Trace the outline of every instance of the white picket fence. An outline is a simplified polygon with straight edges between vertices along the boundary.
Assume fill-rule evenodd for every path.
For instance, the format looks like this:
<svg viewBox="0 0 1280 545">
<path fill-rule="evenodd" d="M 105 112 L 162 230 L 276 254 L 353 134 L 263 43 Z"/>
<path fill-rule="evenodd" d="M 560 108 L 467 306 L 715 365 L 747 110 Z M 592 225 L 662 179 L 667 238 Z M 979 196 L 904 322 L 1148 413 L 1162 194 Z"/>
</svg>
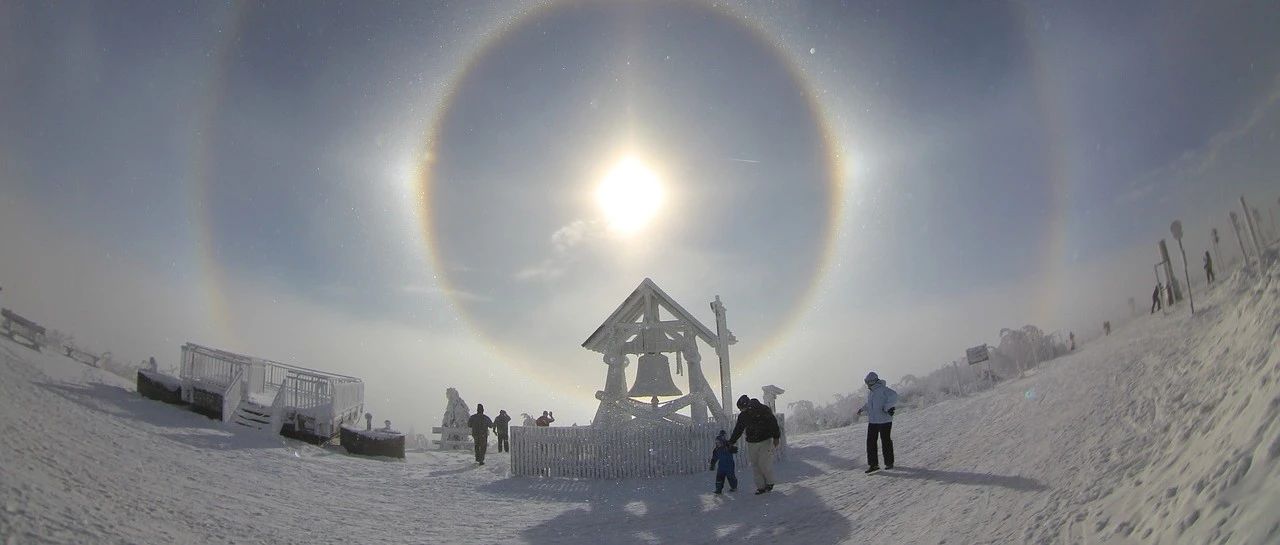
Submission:
<svg viewBox="0 0 1280 545">
<path fill-rule="evenodd" d="M 647 478 L 707 471 L 715 436 L 721 428 L 714 424 L 688 426 L 630 427 L 607 429 L 590 426 L 574 427 L 511 427 L 511 475 L 595 479 Z M 740 452 L 739 460 L 746 460 Z"/>
</svg>

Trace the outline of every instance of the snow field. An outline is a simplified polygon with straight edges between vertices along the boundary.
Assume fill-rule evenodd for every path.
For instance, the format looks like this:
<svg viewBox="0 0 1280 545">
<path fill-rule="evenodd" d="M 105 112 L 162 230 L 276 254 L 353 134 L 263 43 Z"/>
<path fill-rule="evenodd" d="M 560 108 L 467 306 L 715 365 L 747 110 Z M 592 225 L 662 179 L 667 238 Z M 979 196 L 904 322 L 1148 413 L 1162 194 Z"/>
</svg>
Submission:
<svg viewBox="0 0 1280 545">
<path fill-rule="evenodd" d="M 488 465 L 476 468 L 468 452 L 411 453 L 405 461 L 359 458 L 224 424 L 137 396 L 130 382 L 53 354 L 39 354 L 0 339 L 0 535 L 9 543 L 330 543 L 703 543 L 721 541 L 785 543 L 1280 543 L 1280 364 L 1275 349 L 1280 333 L 1280 268 L 1258 278 L 1234 276 L 1198 297 L 1196 317 L 1179 305 L 1172 314 L 1143 317 L 1023 378 L 976 396 L 899 414 L 893 428 L 899 468 L 865 476 L 864 425 L 790 437 L 791 459 L 778 468 L 782 484 L 774 493 L 753 497 L 750 473 L 740 470 L 740 491 L 712 496 L 713 473 L 662 479 L 607 482 L 506 477 L 507 459 L 490 448 Z"/>
</svg>

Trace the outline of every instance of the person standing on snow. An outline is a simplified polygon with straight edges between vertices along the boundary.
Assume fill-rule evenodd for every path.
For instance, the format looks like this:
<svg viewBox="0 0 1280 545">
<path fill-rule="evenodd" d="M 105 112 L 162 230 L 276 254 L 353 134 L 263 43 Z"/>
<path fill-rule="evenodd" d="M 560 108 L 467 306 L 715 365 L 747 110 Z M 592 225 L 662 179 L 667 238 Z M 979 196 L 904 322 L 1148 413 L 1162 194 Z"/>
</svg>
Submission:
<svg viewBox="0 0 1280 545">
<path fill-rule="evenodd" d="M 736 444 L 739 438 L 745 434 L 748 448 L 748 456 L 757 488 L 756 495 L 771 491 L 776 483 L 773 470 L 774 450 L 780 442 L 780 430 L 776 418 L 766 405 L 743 394 L 737 401 L 736 405 L 741 410 L 728 444 Z"/>
<path fill-rule="evenodd" d="M 471 415 L 468 421 L 468 426 L 471 430 L 474 443 L 474 447 L 476 462 L 480 465 L 484 465 L 484 460 L 487 449 L 487 444 L 489 431 L 493 426 L 492 420 L 484 414 L 484 408 L 482 404 L 477 404 L 477 414 Z"/>
<path fill-rule="evenodd" d="M 880 470 L 877 448 L 877 437 L 882 441 L 886 469 L 892 469 L 894 465 L 894 456 L 891 435 L 892 420 L 896 409 L 897 393 L 886 385 L 885 381 L 874 372 L 870 372 L 864 380 L 869 390 L 866 403 L 858 410 L 857 414 L 867 413 L 869 422 L 867 436 L 867 453 L 869 467 L 865 473 L 872 473 Z"/>
<path fill-rule="evenodd" d="M 493 426 L 497 439 L 497 446 L 498 452 L 510 452 L 509 435 L 509 424 L 511 417 L 507 414 L 505 410 L 500 410 L 499 414 L 493 421 Z"/>
<path fill-rule="evenodd" d="M 735 469 L 735 461 L 732 455 L 738 450 L 727 441 L 725 430 L 720 430 L 715 439 L 715 445 L 710 462 L 710 469 L 716 473 L 714 494 L 722 494 L 724 484 L 727 478 L 731 492 L 736 491 L 738 484 Z"/>
<path fill-rule="evenodd" d="M 1152 304 L 1150 313 L 1153 314 L 1157 310 L 1162 310 L 1161 293 L 1162 286 L 1158 281 L 1152 296 Z"/>
</svg>

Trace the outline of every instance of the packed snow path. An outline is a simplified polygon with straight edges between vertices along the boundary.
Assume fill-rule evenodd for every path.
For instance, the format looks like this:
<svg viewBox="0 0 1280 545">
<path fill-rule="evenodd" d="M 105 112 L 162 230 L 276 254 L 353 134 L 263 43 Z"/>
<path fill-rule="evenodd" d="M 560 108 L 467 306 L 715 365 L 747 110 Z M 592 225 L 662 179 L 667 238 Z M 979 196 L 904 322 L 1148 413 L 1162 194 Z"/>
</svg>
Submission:
<svg viewBox="0 0 1280 545">
<path fill-rule="evenodd" d="M 752 496 L 749 474 L 740 474 L 744 489 L 722 496 L 711 495 L 713 473 L 648 481 L 594 482 L 505 477 L 506 459 L 490 450 L 490 464 L 475 468 L 467 453 L 410 454 L 405 462 L 358 458 L 222 424 L 136 395 L 130 382 L 54 355 L 42 355 L 0 340 L 0 534 L 8 543 L 75 542 L 632 543 L 698 543 L 722 540 L 798 543 L 1275 543 L 1280 541 L 1280 363 L 1274 350 L 1280 333 L 1280 269 L 1260 279 L 1234 278 L 1196 299 L 1201 312 L 1192 319 L 1181 305 L 1174 313 L 1141 318 L 1029 376 L 978 396 L 899 414 L 894 431 L 899 468 L 864 476 L 864 425 L 792 438 L 791 460 L 779 468 L 783 484 L 773 494 Z"/>
</svg>

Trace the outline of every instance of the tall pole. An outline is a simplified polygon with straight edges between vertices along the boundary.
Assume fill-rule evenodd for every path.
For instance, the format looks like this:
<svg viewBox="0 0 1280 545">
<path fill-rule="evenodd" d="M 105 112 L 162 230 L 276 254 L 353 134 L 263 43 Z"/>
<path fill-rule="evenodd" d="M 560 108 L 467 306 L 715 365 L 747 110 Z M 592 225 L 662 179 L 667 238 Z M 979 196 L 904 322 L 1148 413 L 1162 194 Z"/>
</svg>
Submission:
<svg viewBox="0 0 1280 545">
<path fill-rule="evenodd" d="M 1241 229 L 1237 215 L 1234 211 L 1230 211 L 1229 215 L 1233 228 L 1237 238 L 1240 249 L 1242 253 L 1242 258 L 1243 266 L 1248 267 L 1249 263 L 1249 254 L 1246 249 L 1241 232 Z"/>
<path fill-rule="evenodd" d="M 1182 240 L 1182 225 L 1180 221 L 1175 220 L 1171 225 L 1171 231 L 1174 237 L 1178 242 L 1184 265 L 1184 277 L 1186 280 L 1186 291 L 1190 306 L 1191 313 L 1194 315 L 1194 301 L 1192 295 L 1191 285 L 1186 255 Z"/>
<path fill-rule="evenodd" d="M 1252 214 L 1243 196 L 1239 199 L 1243 210 L 1245 222 L 1254 245 L 1255 249 L 1255 253 L 1259 266 L 1263 267 L 1263 245 Z"/>
<path fill-rule="evenodd" d="M 1226 265 L 1222 262 L 1218 245 L 1219 241 L 1219 236 L 1216 227 L 1211 229 L 1211 238 L 1213 245 L 1214 258 L 1220 268 Z"/>
<path fill-rule="evenodd" d="M 710 305 L 716 317 L 717 339 L 716 350 L 720 366 L 721 391 L 724 414 L 730 418 L 733 414 L 733 403 L 732 394 L 730 360 L 728 346 L 737 342 L 727 327 L 726 310 L 718 294 Z"/>
</svg>

